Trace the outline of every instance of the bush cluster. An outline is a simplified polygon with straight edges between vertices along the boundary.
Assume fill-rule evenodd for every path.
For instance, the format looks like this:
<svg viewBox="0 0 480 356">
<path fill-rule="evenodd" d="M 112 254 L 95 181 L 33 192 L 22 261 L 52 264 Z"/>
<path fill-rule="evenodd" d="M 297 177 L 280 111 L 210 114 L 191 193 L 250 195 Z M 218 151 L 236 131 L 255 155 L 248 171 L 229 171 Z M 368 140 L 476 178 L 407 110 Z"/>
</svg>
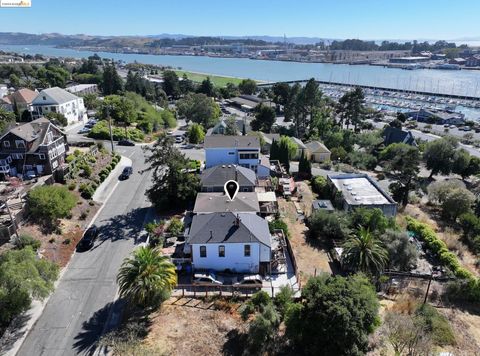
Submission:
<svg viewBox="0 0 480 356">
<path fill-rule="evenodd" d="M 113 139 L 116 140 L 130 139 L 138 142 L 143 141 L 144 137 L 144 133 L 142 131 L 135 128 L 129 128 L 126 133 L 124 129 L 125 128 L 113 127 L 112 131 Z M 108 122 L 103 120 L 96 123 L 87 136 L 95 139 L 108 140 L 110 139 L 110 134 Z"/>
<path fill-rule="evenodd" d="M 79 192 L 80 192 L 82 197 L 87 200 L 92 198 L 95 192 L 98 187 L 95 183 L 91 183 L 87 184 L 88 183 L 82 183 L 79 188 Z"/>
<path fill-rule="evenodd" d="M 421 239 L 425 242 L 427 248 L 438 257 L 441 263 L 450 269 L 457 278 L 472 280 L 475 278 L 472 273 L 461 266 L 456 255 L 449 251 L 445 242 L 439 239 L 433 229 L 428 225 L 408 216 L 407 219 L 407 229 L 413 232 Z"/>
<path fill-rule="evenodd" d="M 290 235 L 287 224 L 282 220 L 280 219 L 276 219 L 268 223 L 269 227 L 270 233 L 273 233 L 275 229 L 280 229 L 284 231 L 285 236 L 289 238 L 290 236 Z"/>
</svg>

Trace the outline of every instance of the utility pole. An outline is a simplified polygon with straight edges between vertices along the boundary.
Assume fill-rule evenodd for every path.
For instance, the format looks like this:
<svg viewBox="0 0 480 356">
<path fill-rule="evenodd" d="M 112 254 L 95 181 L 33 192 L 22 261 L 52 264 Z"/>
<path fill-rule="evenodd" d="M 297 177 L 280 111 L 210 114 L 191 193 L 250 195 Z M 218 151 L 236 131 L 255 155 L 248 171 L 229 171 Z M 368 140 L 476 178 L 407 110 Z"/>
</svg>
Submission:
<svg viewBox="0 0 480 356">
<path fill-rule="evenodd" d="M 425 295 L 423 304 L 426 304 L 429 292 L 430 286 L 431 286 L 431 282 L 433 277 L 433 270 L 431 270 L 431 272 Z"/>
<path fill-rule="evenodd" d="M 114 152 L 114 144 L 113 139 L 112 124 L 112 120 L 110 114 L 110 108 L 107 104 L 106 109 L 107 115 L 109 123 L 109 129 L 111 145 L 111 150 L 113 154 Z"/>
</svg>

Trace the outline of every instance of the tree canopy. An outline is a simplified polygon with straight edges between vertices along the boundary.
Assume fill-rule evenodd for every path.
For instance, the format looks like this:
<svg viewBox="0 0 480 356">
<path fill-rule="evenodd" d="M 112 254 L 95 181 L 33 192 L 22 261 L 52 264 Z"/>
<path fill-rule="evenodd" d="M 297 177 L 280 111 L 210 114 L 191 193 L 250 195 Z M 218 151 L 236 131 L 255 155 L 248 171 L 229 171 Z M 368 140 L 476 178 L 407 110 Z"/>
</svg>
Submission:
<svg viewBox="0 0 480 356">
<path fill-rule="evenodd" d="M 177 102 L 178 113 L 187 119 L 200 124 L 207 129 L 215 125 L 221 113 L 219 106 L 213 100 L 213 99 L 202 93 L 189 93 Z"/>
<path fill-rule="evenodd" d="M 310 278 L 302 291 L 303 303 L 287 311 L 286 322 L 286 334 L 293 341 L 296 348 L 310 355 L 362 355 L 367 352 L 368 342 L 368 334 L 372 331 L 377 320 L 379 305 L 374 288 L 366 278 L 360 275 L 356 275 L 346 278 L 339 276 L 320 276 Z"/>
</svg>

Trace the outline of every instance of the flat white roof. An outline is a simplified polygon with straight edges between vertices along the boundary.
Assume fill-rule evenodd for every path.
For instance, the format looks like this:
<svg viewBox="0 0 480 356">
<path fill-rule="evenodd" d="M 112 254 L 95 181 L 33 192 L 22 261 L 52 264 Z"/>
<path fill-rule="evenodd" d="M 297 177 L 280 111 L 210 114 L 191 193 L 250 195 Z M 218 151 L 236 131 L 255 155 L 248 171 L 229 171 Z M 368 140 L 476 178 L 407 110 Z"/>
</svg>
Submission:
<svg viewBox="0 0 480 356">
<path fill-rule="evenodd" d="M 258 201 L 261 202 L 275 202 L 277 201 L 276 197 L 275 192 L 257 192 Z"/>
<path fill-rule="evenodd" d="M 352 178 L 332 178 L 331 180 L 337 189 L 337 190 L 342 192 L 344 198 L 349 205 L 369 205 L 392 204 L 366 177 L 354 177 Z"/>
</svg>

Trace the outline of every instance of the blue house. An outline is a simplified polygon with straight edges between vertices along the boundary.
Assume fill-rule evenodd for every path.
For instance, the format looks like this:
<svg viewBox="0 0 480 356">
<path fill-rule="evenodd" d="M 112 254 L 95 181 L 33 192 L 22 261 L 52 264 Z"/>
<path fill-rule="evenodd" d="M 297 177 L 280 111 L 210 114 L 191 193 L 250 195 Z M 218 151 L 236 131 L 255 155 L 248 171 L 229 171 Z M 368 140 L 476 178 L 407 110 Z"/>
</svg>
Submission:
<svg viewBox="0 0 480 356">
<path fill-rule="evenodd" d="M 254 136 L 220 136 L 209 136 L 205 137 L 204 143 L 206 162 L 206 168 L 208 168 L 220 165 L 238 165 L 252 170 L 256 172 L 259 164 L 260 150 L 260 145 L 259 138 Z"/>
</svg>

